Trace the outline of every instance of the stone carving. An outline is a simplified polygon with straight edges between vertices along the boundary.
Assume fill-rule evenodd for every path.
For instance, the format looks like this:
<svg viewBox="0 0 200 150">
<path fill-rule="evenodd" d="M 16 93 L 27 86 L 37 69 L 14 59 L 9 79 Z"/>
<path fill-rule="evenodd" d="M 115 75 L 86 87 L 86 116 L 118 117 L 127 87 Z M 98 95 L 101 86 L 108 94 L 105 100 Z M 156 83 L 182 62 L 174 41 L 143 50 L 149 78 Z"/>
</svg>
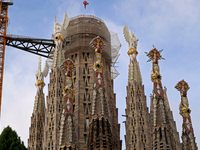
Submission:
<svg viewBox="0 0 200 150">
<path fill-rule="evenodd" d="M 126 24 L 123 29 L 124 36 L 126 40 L 129 44 L 129 49 L 132 48 L 137 49 L 137 46 L 138 40 L 132 32 L 131 30 L 129 33 L 128 27 Z"/>
<path fill-rule="evenodd" d="M 65 15 L 62 25 L 61 23 L 60 25 L 57 21 L 56 23 L 56 18 L 55 16 L 54 27 L 54 34 L 55 34 L 54 38 L 55 46 L 56 44 L 54 55 L 53 61 L 53 65 L 54 69 L 55 67 L 60 65 L 61 64 L 63 59 L 62 57 L 65 57 L 62 54 L 61 49 L 62 51 L 62 47 L 64 40 L 63 33 L 65 29 L 66 31 L 68 24 L 69 26 L 69 18 L 66 12 Z"/>
</svg>

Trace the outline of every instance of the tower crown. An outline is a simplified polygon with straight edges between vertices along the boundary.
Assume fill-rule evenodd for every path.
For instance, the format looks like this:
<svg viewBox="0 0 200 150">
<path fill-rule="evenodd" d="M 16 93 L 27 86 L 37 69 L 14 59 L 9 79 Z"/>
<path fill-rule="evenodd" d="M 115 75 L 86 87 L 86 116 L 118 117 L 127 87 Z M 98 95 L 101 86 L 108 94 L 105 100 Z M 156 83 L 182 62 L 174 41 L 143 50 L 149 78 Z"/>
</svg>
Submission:
<svg viewBox="0 0 200 150">
<path fill-rule="evenodd" d="M 102 38 L 104 41 L 105 45 L 104 50 L 102 53 L 106 59 L 111 61 L 111 38 L 110 33 L 108 29 L 103 20 L 100 19 L 94 16 L 88 15 L 80 15 L 70 19 L 69 25 L 65 33 L 63 34 L 65 38 L 66 39 L 72 41 L 64 48 L 66 49 L 65 54 L 66 55 L 72 52 L 74 52 L 78 51 L 80 46 L 87 48 L 92 39 L 93 39 L 98 36 Z M 89 49 L 93 52 L 93 48 Z"/>
</svg>

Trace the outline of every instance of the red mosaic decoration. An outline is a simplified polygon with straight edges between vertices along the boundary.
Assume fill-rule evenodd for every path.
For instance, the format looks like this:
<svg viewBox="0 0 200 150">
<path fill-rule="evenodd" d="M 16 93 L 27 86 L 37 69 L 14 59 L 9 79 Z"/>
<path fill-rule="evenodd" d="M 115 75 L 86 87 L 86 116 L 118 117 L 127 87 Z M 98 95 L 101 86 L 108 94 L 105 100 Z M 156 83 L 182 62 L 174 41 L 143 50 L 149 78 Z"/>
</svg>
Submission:
<svg viewBox="0 0 200 150">
<path fill-rule="evenodd" d="M 151 60 L 155 59 L 154 56 L 155 55 L 156 55 L 156 59 L 157 63 L 159 61 L 157 60 L 164 59 L 161 54 L 161 52 L 164 50 L 159 50 L 159 51 L 154 47 L 151 51 L 147 53 L 148 52 L 145 52 L 148 57 L 150 58 L 147 62 L 151 61 Z"/>
<path fill-rule="evenodd" d="M 73 113 L 73 107 L 72 102 L 73 104 L 72 99 L 72 98 L 65 97 L 64 99 L 65 105 L 66 103 L 65 107 L 65 111 L 71 113 Z"/>
<path fill-rule="evenodd" d="M 74 67 L 74 63 L 70 60 L 65 60 L 67 61 L 63 62 L 63 65 L 64 69 L 68 71 L 68 70 L 72 70 Z"/>
<path fill-rule="evenodd" d="M 95 49 L 97 49 L 97 53 L 101 53 L 101 50 L 105 44 L 104 43 L 102 39 L 98 36 L 99 37 L 94 38 L 90 43 L 91 46 Z"/>
<path fill-rule="evenodd" d="M 156 58 L 159 58 L 157 59 L 161 58 L 160 52 L 155 48 L 153 49 L 149 52 L 149 57 L 153 59 L 155 54 L 156 54 Z"/>
<path fill-rule="evenodd" d="M 104 44 L 102 40 L 99 38 L 98 38 L 94 40 L 93 43 L 94 47 L 102 49 L 100 48 L 102 48 Z M 98 44 L 99 44 L 99 45 L 98 46 Z"/>
<path fill-rule="evenodd" d="M 159 94 L 158 90 L 155 90 L 156 95 L 159 96 L 163 97 L 162 86 L 161 81 L 160 83 L 156 83 L 155 81 L 154 86 L 154 88 L 157 89 L 159 88 L 160 93 Z"/>
<path fill-rule="evenodd" d="M 192 132 L 193 130 L 191 123 L 191 118 L 189 117 L 183 117 L 183 121 L 186 123 L 187 123 L 187 119 L 190 124 L 189 126 L 185 125 L 185 127 L 187 130 L 188 131 Z"/>
<path fill-rule="evenodd" d="M 175 87 L 177 90 L 182 92 L 184 90 L 186 93 L 189 89 L 189 87 L 188 83 L 183 80 L 182 80 L 179 82 L 178 83 Z"/>
<path fill-rule="evenodd" d="M 96 72 L 96 74 L 97 82 L 96 80 L 97 85 L 104 87 L 103 86 L 103 73 Z M 100 79 L 102 80 L 97 80 Z"/>
</svg>

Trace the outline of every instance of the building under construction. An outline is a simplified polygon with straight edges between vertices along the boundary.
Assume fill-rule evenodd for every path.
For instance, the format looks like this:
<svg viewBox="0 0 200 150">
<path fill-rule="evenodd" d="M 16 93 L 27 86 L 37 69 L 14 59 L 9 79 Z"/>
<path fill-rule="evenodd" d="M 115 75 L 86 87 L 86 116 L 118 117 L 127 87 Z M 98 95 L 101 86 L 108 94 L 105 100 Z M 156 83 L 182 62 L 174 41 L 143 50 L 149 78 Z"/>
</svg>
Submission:
<svg viewBox="0 0 200 150">
<path fill-rule="evenodd" d="M 122 143 L 120 139 L 120 126 L 118 123 L 118 110 L 116 107 L 116 97 L 113 88 L 113 80 L 118 74 L 114 66 L 119 55 L 120 43 L 115 33 L 109 31 L 103 20 L 92 16 L 84 15 L 69 19 L 66 13 L 62 24 L 57 23 L 55 18 L 54 29 L 54 36 L 55 48 L 51 55 L 53 59 L 48 59 L 42 72 L 40 59 L 38 69 L 36 72 L 36 82 L 37 92 L 35 98 L 34 110 L 31 119 L 31 124 L 29 133 L 28 146 L 30 150 L 110 150 L 122 150 Z M 190 117 L 190 110 L 188 106 L 187 95 L 187 91 L 189 87 L 185 81 L 180 81 L 176 87 L 181 93 L 181 105 L 180 110 L 183 117 L 183 133 L 182 135 L 183 143 L 180 143 L 179 137 L 167 97 L 166 90 L 162 86 L 158 62 L 162 59 L 161 52 L 154 47 L 147 55 L 153 65 L 151 78 L 153 83 L 153 91 L 151 99 L 150 114 L 148 111 L 139 65 L 137 61 L 137 45 L 138 39 L 129 31 L 127 25 L 124 28 L 124 36 L 129 45 L 128 54 L 130 58 L 126 104 L 126 123 L 125 121 L 126 131 L 125 139 L 126 145 L 126 150 L 197 150 L 195 139 Z M 48 94 L 46 100 L 43 91 L 45 85 L 44 80 L 48 73 L 50 69 L 50 79 L 48 85 Z M 118 87 L 122 89 L 127 87 Z M 47 104 L 45 107 L 45 99 Z"/>
</svg>

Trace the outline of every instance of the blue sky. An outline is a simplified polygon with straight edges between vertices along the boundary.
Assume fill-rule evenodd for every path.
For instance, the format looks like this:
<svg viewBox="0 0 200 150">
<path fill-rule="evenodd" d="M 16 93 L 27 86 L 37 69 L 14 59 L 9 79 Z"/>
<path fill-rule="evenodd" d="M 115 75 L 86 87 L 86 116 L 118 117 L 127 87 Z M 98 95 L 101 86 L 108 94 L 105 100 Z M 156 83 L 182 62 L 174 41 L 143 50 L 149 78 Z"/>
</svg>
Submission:
<svg viewBox="0 0 200 150">
<path fill-rule="evenodd" d="M 150 94 L 152 93 L 153 85 L 150 78 L 150 74 L 152 67 L 151 63 L 145 63 L 148 59 L 143 52 L 149 52 L 154 44 L 157 49 L 164 49 L 162 55 L 166 60 L 160 60 L 160 70 L 162 77 L 163 86 L 167 86 L 167 92 L 169 101 L 180 136 L 182 131 L 182 118 L 179 114 L 180 93 L 174 87 L 179 80 L 183 79 L 188 82 L 190 88 L 188 92 L 189 106 L 192 111 L 191 114 L 193 126 L 196 138 L 197 145 L 200 146 L 200 129 L 198 128 L 200 124 L 199 110 L 200 102 L 200 41 L 200 1 L 196 0 L 147 0 L 114 0 L 110 1 L 94 0 L 88 0 L 89 4 L 86 11 L 85 11 L 81 0 L 15 0 L 14 5 L 9 7 L 9 19 L 8 34 L 14 34 L 42 38 L 50 38 L 53 31 L 54 16 L 56 16 L 58 22 L 62 22 L 65 10 L 70 18 L 82 14 L 94 15 L 104 20 L 109 29 L 118 33 L 120 41 L 122 45 L 120 52 L 120 56 L 116 65 L 120 75 L 114 80 L 115 91 L 117 95 L 117 106 L 119 109 L 119 122 L 121 125 L 121 138 L 124 142 L 125 127 L 121 122 L 125 120 L 120 116 L 125 113 L 125 107 L 126 87 L 127 83 L 129 58 L 127 54 L 128 49 L 128 45 L 125 41 L 122 31 L 125 24 L 134 32 L 136 37 L 139 39 L 137 60 L 139 61 L 148 107 L 150 100 Z M 37 68 L 38 62 L 38 56 L 22 51 L 8 47 L 6 47 L 5 67 L 3 89 L 2 111 L 1 122 L 1 127 L 0 132 L 5 126 L 9 125 L 17 131 L 26 145 L 29 133 L 30 119 L 33 109 L 34 99 L 36 92 L 35 83 L 36 81 L 34 72 Z M 48 83 L 48 77 L 44 82 Z M 44 90 L 47 91 L 47 85 Z M 125 148 L 123 143 L 123 149 Z"/>
</svg>

